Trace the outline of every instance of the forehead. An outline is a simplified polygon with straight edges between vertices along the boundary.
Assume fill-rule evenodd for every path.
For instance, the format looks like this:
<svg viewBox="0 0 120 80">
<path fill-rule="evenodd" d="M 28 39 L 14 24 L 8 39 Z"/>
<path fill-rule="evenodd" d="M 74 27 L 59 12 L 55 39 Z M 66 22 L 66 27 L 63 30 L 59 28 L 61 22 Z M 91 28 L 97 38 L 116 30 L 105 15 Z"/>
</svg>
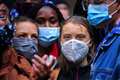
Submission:
<svg viewBox="0 0 120 80">
<path fill-rule="evenodd" d="M 16 31 L 22 30 L 24 31 L 28 31 L 31 32 L 28 30 L 33 30 L 31 31 L 37 30 L 37 25 L 31 22 L 26 21 L 24 22 L 20 22 L 16 23 Z"/>
<path fill-rule="evenodd" d="M 62 31 L 62 33 L 66 33 L 64 34 L 69 33 L 73 34 L 76 33 L 86 33 L 87 32 L 87 28 L 82 25 L 78 24 L 70 23 L 68 23 L 64 25 Z"/>
<path fill-rule="evenodd" d="M 2 3 L 0 5 L 0 9 L 4 9 L 2 8 L 6 9 L 7 8 L 8 9 L 6 5 Z"/>
<path fill-rule="evenodd" d="M 45 7 L 40 8 L 37 14 L 37 16 L 45 15 L 49 16 L 50 15 L 58 16 L 57 15 L 56 11 L 52 8 L 48 6 L 43 6 Z"/>
<path fill-rule="evenodd" d="M 68 6 L 66 4 L 62 3 L 58 4 L 57 5 L 58 8 L 63 8 L 63 7 L 67 8 Z"/>
</svg>

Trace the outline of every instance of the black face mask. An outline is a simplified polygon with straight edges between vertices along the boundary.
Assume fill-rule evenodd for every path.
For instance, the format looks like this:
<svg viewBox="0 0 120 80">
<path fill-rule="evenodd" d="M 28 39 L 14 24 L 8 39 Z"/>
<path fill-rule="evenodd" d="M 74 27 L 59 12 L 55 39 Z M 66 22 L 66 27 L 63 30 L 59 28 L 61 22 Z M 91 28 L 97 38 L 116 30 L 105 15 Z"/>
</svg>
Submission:
<svg viewBox="0 0 120 80">
<path fill-rule="evenodd" d="M 13 36 L 13 33 L 14 29 L 12 24 L 7 24 L 9 25 L 1 26 L 0 29 L 0 46 L 6 46 L 10 45 L 10 41 Z"/>
</svg>

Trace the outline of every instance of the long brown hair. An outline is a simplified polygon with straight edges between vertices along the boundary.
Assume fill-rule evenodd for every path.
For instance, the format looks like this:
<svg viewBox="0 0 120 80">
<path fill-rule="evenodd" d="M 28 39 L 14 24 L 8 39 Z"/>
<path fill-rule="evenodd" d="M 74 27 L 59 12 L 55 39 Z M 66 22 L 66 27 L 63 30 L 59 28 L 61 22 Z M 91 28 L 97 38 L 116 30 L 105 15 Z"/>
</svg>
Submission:
<svg viewBox="0 0 120 80">
<path fill-rule="evenodd" d="M 92 45 L 90 46 L 89 53 L 87 57 L 88 61 L 90 63 L 94 56 L 95 56 L 95 40 L 94 40 L 94 36 L 91 28 L 89 26 L 87 19 L 83 17 L 80 16 L 72 16 L 72 17 L 70 17 L 69 19 L 65 21 L 65 22 L 63 26 L 68 23 L 73 23 L 73 24 L 83 25 L 84 27 L 87 28 L 89 34 L 90 34 L 90 37 L 91 37 L 91 43 Z M 62 67 L 63 69 L 68 70 L 70 66 L 68 65 L 69 64 L 68 61 L 64 57 L 62 54 L 60 55 L 59 60 L 58 60 L 61 67 Z M 62 29 L 61 29 L 61 34 L 62 34 Z M 63 28 L 63 27 L 62 27 Z M 61 36 L 60 36 L 61 37 Z M 61 53 L 62 53 L 62 52 Z"/>
</svg>

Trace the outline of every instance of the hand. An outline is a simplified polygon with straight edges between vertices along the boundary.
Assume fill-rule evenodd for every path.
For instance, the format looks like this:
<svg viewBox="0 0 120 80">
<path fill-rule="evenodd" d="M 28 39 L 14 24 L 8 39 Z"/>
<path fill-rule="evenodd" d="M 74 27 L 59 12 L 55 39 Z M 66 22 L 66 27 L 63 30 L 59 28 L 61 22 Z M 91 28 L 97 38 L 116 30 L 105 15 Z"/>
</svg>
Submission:
<svg viewBox="0 0 120 80">
<path fill-rule="evenodd" d="M 48 63 L 48 55 L 44 55 L 43 57 L 37 56 L 39 55 L 34 55 L 34 58 L 32 59 L 33 67 L 34 71 L 40 76 L 42 77 L 46 76 L 50 74 L 50 69 L 53 63 L 53 60 Z"/>
</svg>

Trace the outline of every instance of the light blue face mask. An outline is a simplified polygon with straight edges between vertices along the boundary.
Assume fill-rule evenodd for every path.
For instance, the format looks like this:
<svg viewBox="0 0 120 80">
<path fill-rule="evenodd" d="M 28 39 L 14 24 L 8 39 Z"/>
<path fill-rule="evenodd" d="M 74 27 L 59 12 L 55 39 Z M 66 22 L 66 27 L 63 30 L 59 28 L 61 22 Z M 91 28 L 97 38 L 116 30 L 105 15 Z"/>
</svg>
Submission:
<svg viewBox="0 0 120 80">
<path fill-rule="evenodd" d="M 33 59 L 34 54 L 37 54 L 38 53 L 37 42 L 35 40 L 26 38 L 16 38 L 16 37 L 12 39 L 12 45 L 15 49 L 17 52 L 18 53 L 21 55 L 25 56 L 27 59 L 31 60 L 32 57 Z"/>
<path fill-rule="evenodd" d="M 42 47 L 46 47 L 50 46 L 53 42 L 59 38 L 60 32 L 60 28 L 56 27 L 51 27 L 53 28 L 49 27 L 39 27 L 39 43 Z"/>
<path fill-rule="evenodd" d="M 105 21 L 110 19 L 112 17 L 109 15 L 108 6 L 107 4 L 102 4 L 96 5 L 98 4 L 94 5 L 96 4 L 90 4 L 88 7 L 88 13 L 86 14 L 88 14 L 87 18 L 90 24 L 91 25 L 96 27 L 96 26 Z"/>
</svg>

